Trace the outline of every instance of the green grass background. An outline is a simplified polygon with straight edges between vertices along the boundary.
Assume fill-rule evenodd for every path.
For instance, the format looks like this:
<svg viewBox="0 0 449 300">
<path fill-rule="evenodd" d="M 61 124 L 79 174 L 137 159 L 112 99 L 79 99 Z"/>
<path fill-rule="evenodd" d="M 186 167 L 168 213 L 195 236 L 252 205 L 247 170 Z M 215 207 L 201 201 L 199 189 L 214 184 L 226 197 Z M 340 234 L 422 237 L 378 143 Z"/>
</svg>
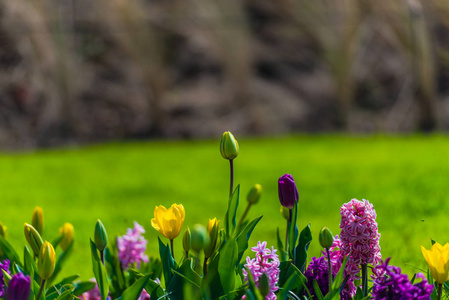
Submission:
<svg viewBox="0 0 449 300">
<path fill-rule="evenodd" d="M 235 162 L 235 182 L 241 184 L 242 194 L 239 215 L 244 211 L 246 193 L 254 183 L 260 183 L 264 188 L 261 200 L 249 213 L 250 218 L 264 215 L 250 241 L 251 245 L 262 239 L 275 246 L 277 226 L 284 232 L 286 225 L 279 212 L 280 205 L 277 194 L 277 179 L 281 174 L 290 173 L 294 176 L 300 193 L 298 226 L 302 228 L 310 221 L 314 238 L 308 257 L 320 254 L 318 232 L 322 226 L 328 226 L 334 234 L 339 234 L 340 206 L 352 198 L 367 199 L 374 204 L 377 213 L 383 258 L 393 257 L 391 263 L 398 265 L 411 275 L 417 267 L 424 268 L 425 262 L 421 254 L 420 245 L 430 246 L 431 237 L 442 243 L 449 241 L 449 180 L 449 139 L 444 135 L 395 137 L 389 136 L 296 136 L 272 138 L 239 138 L 240 153 Z M 211 141 L 188 141 L 109 144 L 76 149 L 48 150 L 22 154 L 4 154 L 0 158 L 1 221 L 8 227 L 9 239 L 20 254 L 25 243 L 23 224 L 31 221 L 32 210 L 37 204 L 43 208 L 45 221 L 44 238 L 52 242 L 64 222 L 71 222 L 75 228 L 76 241 L 74 251 L 62 274 L 79 274 L 85 279 L 93 277 L 89 248 L 89 237 L 93 237 L 94 226 L 98 217 L 102 220 L 111 238 L 118 234 L 122 235 L 136 221 L 145 227 L 148 241 L 147 255 L 157 256 L 157 233 L 150 225 L 154 207 L 161 204 L 167 207 L 173 203 L 182 203 L 186 211 L 185 228 L 196 223 L 206 224 L 209 218 L 217 217 L 223 220 L 227 203 L 229 164 L 219 154 L 219 139 Z M 180 237 L 175 241 L 176 255 L 180 259 L 182 245 Z"/>
</svg>

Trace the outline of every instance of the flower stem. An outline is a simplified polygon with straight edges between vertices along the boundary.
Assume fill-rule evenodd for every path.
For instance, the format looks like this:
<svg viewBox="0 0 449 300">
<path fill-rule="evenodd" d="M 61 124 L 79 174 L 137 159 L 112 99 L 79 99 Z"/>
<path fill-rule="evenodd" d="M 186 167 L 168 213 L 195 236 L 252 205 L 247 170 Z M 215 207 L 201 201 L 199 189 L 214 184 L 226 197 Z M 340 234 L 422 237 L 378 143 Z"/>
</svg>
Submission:
<svg viewBox="0 0 449 300">
<path fill-rule="evenodd" d="M 174 250 L 173 239 L 170 239 L 170 244 L 171 250 L 172 258 L 175 259 L 174 254 Z"/>
<path fill-rule="evenodd" d="M 286 235 L 285 250 L 287 253 L 288 255 L 289 251 L 289 229 L 292 218 L 292 211 L 293 210 L 289 209 L 289 217 L 287 221 Z"/>
<path fill-rule="evenodd" d="M 44 278 L 41 283 L 41 284 L 36 300 L 39 300 L 41 295 L 42 295 L 43 290 L 45 285 L 46 280 Z"/>
<path fill-rule="evenodd" d="M 362 287 L 363 297 L 366 297 L 368 292 L 368 286 L 367 269 L 367 265 L 366 263 L 361 265 L 362 267 Z"/>
<path fill-rule="evenodd" d="M 230 185 L 229 198 L 231 198 L 233 191 L 233 184 L 234 174 L 233 159 L 228 160 L 230 161 Z"/>
<path fill-rule="evenodd" d="M 331 292 L 332 286 L 333 277 L 332 272 L 332 266 L 330 257 L 330 253 L 329 248 L 326 248 L 326 250 L 328 258 L 328 264 L 329 280 L 329 293 Z"/>
<path fill-rule="evenodd" d="M 238 224 L 237 228 L 239 228 L 245 219 L 250 209 L 251 205 L 251 203 L 248 203 L 248 204 Z"/>
<path fill-rule="evenodd" d="M 185 251 L 185 255 L 186 261 L 189 257 L 189 251 Z"/>
<path fill-rule="evenodd" d="M 101 251 L 100 252 L 100 256 L 102 264 L 105 265 L 104 260 L 104 250 L 103 250 Z"/>
<path fill-rule="evenodd" d="M 197 252 L 196 260 L 195 261 L 194 270 L 196 271 L 199 259 L 199 252 Z"/>
<path fill-rule="evenodd" d="M 442 295 L 442 284 L 438 284 L 438 293 L 437 300 L 440 300 Z"/>
<path fill-rule="evenodd" d="M 206 276 L 207 272 L 207 259 L 209 259 L 205 256 L 203 264 L 203 280 Z"/>
</svg>

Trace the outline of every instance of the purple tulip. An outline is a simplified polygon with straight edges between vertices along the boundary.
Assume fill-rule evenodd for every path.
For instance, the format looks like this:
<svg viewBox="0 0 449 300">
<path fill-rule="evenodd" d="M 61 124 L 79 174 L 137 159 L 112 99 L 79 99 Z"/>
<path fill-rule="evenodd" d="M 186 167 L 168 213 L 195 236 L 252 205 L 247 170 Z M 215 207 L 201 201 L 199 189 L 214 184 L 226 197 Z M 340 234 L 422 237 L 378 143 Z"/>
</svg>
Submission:
<svg viewBox="0 0 449 300">
<path fill-rule="evenodd" d="M 278 183 L 278 190 L 279 198 L 281 205 L 287 208 L 291 209 L 298 200 L 299 198 L 298 191 L 293 178 L 292 175 L 288 174 L 284 174 L 279 178 Z"/>
<path fill-rule="evenodd" d="M 9 280 L 8 288 L 7 288 L 5 300 L 27 300 L 30 294 L 31 281 L 29 276 L 28 275 L 26 276 L 22 273 L 18 273 L 14 275 L 13 275 L 10 281 Z"/>
</svg>

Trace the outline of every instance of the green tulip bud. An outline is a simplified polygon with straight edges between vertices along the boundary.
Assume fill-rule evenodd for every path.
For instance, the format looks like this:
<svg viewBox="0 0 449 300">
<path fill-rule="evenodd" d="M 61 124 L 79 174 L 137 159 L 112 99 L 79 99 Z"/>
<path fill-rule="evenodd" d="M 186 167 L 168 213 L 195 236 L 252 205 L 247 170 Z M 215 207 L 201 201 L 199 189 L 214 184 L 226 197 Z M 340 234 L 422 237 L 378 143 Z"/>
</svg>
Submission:
<svg viewBox="0 0 449 300">
<path fill-rule="evenodd" d="M 255 204 L 259 201 L 262 191 L 262 186 L 259 184 L 255 184 L 251 189 L 248 194 L 247 197 L 247 201 L 251 204 Z"/>
<path fill-rule="evenodd" d="M 38 262 L 38 273 L 41 278 L 41 279 L 45 280 L 49 279 L 52 275 L 54 270 L 55 264 L 55 251 L 53 247 L 49 242 L 45 241 L 46 242 L 42 245 L 41 250 L 39 253 Z"/>
<path fill-rule="evenodd" d="M 183 236 L 183 248 L 186 253 L 188 253 L 190 251 L 191 245 L 191 232 L 188 226 Z"/>
<path fill-rule="evenodd" d="M 40 235 L 36 229 L 31 225 L 27 223 L 26 222 L 24 226 L 25 236 L 26 238 L 35 255 L 35 256 L 39 256 L 40 251 L 43 244 L 43 241 Z"/>
<path fill-rule="evenodd" d="M 62 250 L 65 251 L 67 250 L 74 240 L 74 228 L 72 224 L 70 223 L 65 223 L 59 230 L 59 234 L 62 235 L 62 239 L 61 239 L 59 244 Z"/>
<path fill-rule="evenodd" d="M 38 231 L 41 236 L 43 232 L 43 213 L 42 208 L 37 206 L 35 208 L 33 212 L 32 219 L 32 226 Z"/>
<path fill-rule="evenodd" d="M 220 152 L 223 157 L 224 158 L 230 160 L 234 159 L 238 156 L 239 148 L 238 143 L 234 137 L 231 132 L 227 131 L 223 133 L 222 138 L 220 144 Z"/>
<path fill-rule="evenodd" d="M 264 300 L 266 298 L 270 291 L 269 280 L 268 275 L 267 277 L 266 273 L 262 273 L 262 274 L 259 280 L 259 290 Z"/>
<path fill-rule="evenodd" d="M 332 246 L 333 242 L 333 236 L 331 232 L 327 227 L 323 227 L 320 231 L 319 236 L 319 240 L 320 244 L 323 248 L 328 249 Z"/>
<path fill-rule="evenodd" d="M 107 231 L 106 230 L 100 219 L 98 219 L 96 223 L 95 228 L 94 239 L 96 247 L 101 251 L 102 251 L 106 248 L 108 241 Z"/>
<path fill-rule="evenodd" d="M 196 252 L 198 253 L 199 252 L 203 249 L 207 234 L 206 229 L 203 225 L 199 224 L 195 224 L 191 231 L 191 249 Z"/>
<path fill-rule="evenodd" d="M 210 220 L 209 223 L 212 221 L 213 226 L 210 230 L 208 238 L 207 238 L 205 243 L 204 248 L 205 257 L 207 258 L 211 257 L 214 253 L 216 249 L 219 232 L 219 222 L 217 221 Z"/>
<path fill-rule="evenodd" d="M 0 236 L 5 237 L 3 238 L 7 238 L 7 228 L 8 227 L 4 226 L 2 222 L 0 222 Z"/>
<path fill-rule="evenodd" d="M 284 219 L 289 220 L 290 211 L 291 210 L 283 206 L 281 206 L 280 211 Z"/>
</svg>

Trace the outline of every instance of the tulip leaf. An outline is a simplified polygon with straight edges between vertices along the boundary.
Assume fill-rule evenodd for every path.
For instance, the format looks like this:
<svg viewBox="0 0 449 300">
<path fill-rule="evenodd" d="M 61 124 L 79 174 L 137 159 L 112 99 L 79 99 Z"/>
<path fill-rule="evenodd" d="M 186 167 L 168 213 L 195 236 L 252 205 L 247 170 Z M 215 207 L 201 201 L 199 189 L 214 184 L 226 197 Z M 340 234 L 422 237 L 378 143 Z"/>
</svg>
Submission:
<svg viewBox="0 0 449 300">
<path fill-rule="evenodd" d="M 138 299 L 142 292 L 145 287 L 150 279 L 151 274 L 147 274 L 136 281 L 128 288 L 123 292 L 123 294 L 116 300 L 133 300 Z"/>
<path fill-rule="evenodd" d="M 19 256 L 17 253 L 8 241 L 2 236 L 0 236 L 0 247 L 2 250 L 4 256 L 9 260 L 11 264 L 15 262 L 18 265 L 22 267 L 22 262 L 21 264 Z"/>
<path fill-rule="evenodd" d="M 159 249 L 160 257 L 162 262 L 164 279 L 165 281 L 165 286 L 167 289 L 173 276 L 171 269 L 175 268 L 176 263 L 174 259 L 172 257 L 170 249 L 168 245 L 165 245 L 158 237 L 159 245 Z"/>
<path fill-rule="evenodd" d="M 238 265 L 244 253 L 248 247 L 248 241 L 251 235 L 253 230 L 258 223 L 262 217 L 263 216 L 260 216 L 249 223 L 239 234 L 236 239 L 237 240 L 238 248 L 238 257 L 236 262 L 236 266 Z"/>
<path fill-rule="evenodd" d="M 35 274 L 37 274 L 38 273 L 36 264 L 35 263 L 33 258 L 33 254 L 30 251 L 27 246 L 24 246 L 24 270 L 31 278 L 38 279 L 36 278 L 35 278 Z"/>
<path fill-rule="evenodd" d="M 287 260 L 287 256 L 285 251 L 284 248 L 283 243 L 280 237 L 279 228 L 278 226 L 277 231 L 277 244 L 281 262 Z"/>
<path fill-rule="evenodd" d="M 192 268 L 192 264 L 191 260 L 186 260 L 181 266 L 178 270 L 172 270 L 174 275 L 167 289 L 167 292 L 170 293 L 172 299 L 193 299 L 198 297 L 194 295 L 199 295 L 200 291 L 201 278 Z"/>
<path fill-rule="evenodd" d="M 297 209 L 298 205 L 296 201 L 290 213 L 291 215 L 291 221 L 289 225 L 288 231 L 289 231 L 288 245 L 288 249 L 285 249 L 289 252 L 289 257 L 293 262 L 295 265 L 296 259 L 296 250 L 295 252 L 296 247 L 296 243 L 298 235 L 297 218 Z"/>
<path fill-rule="evenodd" d="M 239 201 L 240 185 L 237 185 L 237 186 L 229 199 L 228 204 L 228 206 L 225 217 L 225 228 L 226 238 L 229 239 L 234 232 L 236 225 L 236 217 Z"/>
<path fill-rule="evenodd" d="M 306 264 L 308 248 L 312 240 L 312 235 L 310 227 L 310 222 L 301 232 L 299 237 L 298 244 L 295 251 L 296 255 L 295 254 L 296 259 L 295 264 L 301 272 L 304 272 Z"/>
<path fill-rule="evenodd" d="M 121 295 L 124 290 L 125 290 L 126 286 L 123 272 L 121 266 L 121 264 L 117 256 L 115 249 L 117 250 L 116 239 L 113 240 L 113 246 L 105 248 L 104 253 L 105 261 L 109 266 L 108 270 L 110 270 L 110 276 L 112 279 L 111 284 L 114 289 L 114 291 L 117 295 Z M 114 251 L 110 249 L 114 249 Z"/>
<path fill-rule="evenodd" d="M 279 266 L 280 271 L 279 275 L 278 286 L 285 288 L 288 284 L 288 291 L 293 291 L 297 294 L 302 294 L 303 290 L 305 286 L 303 283 L 307 282 L 307 278 L 301 272 L 290 260 L 286 261 L 282 261 Z M 295 275 L 295 281 L 288 283 L 287 282 L 291 279 L 292 275 Z"/>
<path fill-rule="evenodd" d="M 75 283 L 73 284 L 75 288 L 75 289 L 73 293 L 74 296 L 79 296 L 88 291 L 92 289 L 96 286 L 95 282 L 89 281 L 84 281 L 82 282 Z"/>
<path fill-rule="evenodd" d="M 313 278 L 313 285 L 316 297 L 317 297 L 317 300 L 324 300 L 324 298 L 320 288 L 315 278 Z"/>
<path fill-rule="evenodd" d="M 45 300 L 64 299 L 73 299 L 73 294 L 74 286 L 71 284 L 66 284 L 62 285 L 59 285 L 53 286 L 49 289 L 46 292 L 45 296 Z M 66 292 L 67 293 L 69 294 L 67 296 Z M 59 298 L 62 297 L 64 298 Z"/>
<path fill-rule="evenodd" d="M 150 276 L 150 278 L 145 287 L 145 289 L 149 295 L 155 299 L 157 299 L 162 296 L 163 296 L 165 292 L 164 291 L 162 287 L 157 282 L 153 281 Z M 138 270 L 134 269 L 131 268 L 130 270 L 133 274 L 133 276 L 137 279 L 144 277 L 144 274 L 140 273 Z"/>
<path fill-rule="evenodd" d="M 309 297 L 309 299 L 311 299 L 311 295 L 306 285 L 307 280 L 306 278 L 294 265 L 290 263 L 290 264 L 295 270 L 289 277 L 285 282 L 280 289 L 280 291 L 277 296 L 277 300 L 278 299 L 286 300 L 291 298 L 289 298 L 291 292 L 299 287 L 301 292 L 303 288 L 307 293 Z"/>
<path fill-rule="evenodd" d="M 344 274 L 344 272 L 348 258 L 349 257 L 345 257 L 339 271 L 338 272 L 333 281 L 331 289 L 325 297 L 324 299 L 327 300 L 339 299 L 340 297 L 341 291 L 343 290 L 345 283 L 346 285 L 346 280 Z"/>
<path fill-rule="evenodd" d="M 238 245 L 236 240 L 237 239 L 233 238 L 228 241 L 221 251 L 220 256 L 218 263 L 218 272 L 222 288 L 224 293 L 228 293 L 234 289 L 235 279 L 236 273 L 235 275 L 235 270 L 234 265 L 235 267 L 238 257 Z"/>
<path fill-rule="evenodd" d="M 244 292 L 246 292 L 247 299 L 259 300 L 263 300 L 263 296 L 261 294 L 259 290 L 256 286 L 251 272 L 247 269 L 248 277 L 248 289 Z"/>
<path fill-rule="evenodd" d="M 109 288 L 108 279 L 107 273 L 105 268 L 99 257 L 98 250 L 93 241 L 90 238 L 91 251 L 92 261 L 94 274 L 100 291 L 101 296 L 101 300 L 106 300 L 108 293 Z"/>
</svg>

